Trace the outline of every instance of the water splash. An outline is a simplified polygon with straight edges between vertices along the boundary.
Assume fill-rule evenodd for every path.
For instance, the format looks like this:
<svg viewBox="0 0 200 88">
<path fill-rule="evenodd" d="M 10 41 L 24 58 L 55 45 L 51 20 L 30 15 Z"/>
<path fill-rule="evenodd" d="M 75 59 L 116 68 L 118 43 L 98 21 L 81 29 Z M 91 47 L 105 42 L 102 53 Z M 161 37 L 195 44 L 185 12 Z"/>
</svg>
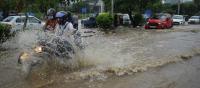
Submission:
<svg viewBox="0 0 200 88">
<path fill-rule="evenodd" d="M 85 39 L 85 40 L 88 45 L 84 50 L 85 58 L 84 56 L 84 61 L 87 62 L 87 65 L 92 65 L 93 67 L 83 71 L 79 72 L 73 74 L 75 78 L 75 79 L 84 78 L 82 79 L 90 78 L 94 78 L 99 79 L 100 75 L 103 78 L 107 78 L 108 74 L 112 74 L 120 76 L 128 74 L 134 74 L 134 73 L 146 71 L 148 68 L 161 67 L 167 64 L 182 61 L 182 56 L 193 56 L 196 52 L 198 50 L 192 50 L 196 48 L 196 49 L 200 48 L 200 47 L 196 47 L 200 44 L 200 42 L 198 42 L 198 36 L 200 35 L 191 36 L 190 33 L 186 33 L 176 32 L 175 31 L 171 32 L 171 30 L 167 31 L 133 31 L 129 30 L 129 31 L 118 34 L 107 35 L 97 34 L 96 36 L 89 38 Z M 196 43 L 192 43 L 186 39 L 195 40 L 192 42 L 196 41 Z"/>
<path fill-rule="evenodd" d="M 78 57 L 80 49 L 74 44 L 76 43 L 71 43 L 74 41 L 69 41 L 67 40 L 63 41 L 58 37 L 60 36 L 54 36 L 54 34 L 52 33 L 44 32 L 41 30 L 27 30 L 25 31 L 19 32 L 14 38 L 9 41 L 5 42 L 3 46 L 9 48 L 16 49 L 18 53 L 18 56 L 15 58 L 17 59 L 19 55 L 19 57 L 24 55 L 24 59 L 19 59 L 18 62 L 19 62 L 23 65 L 21 67 L 24 72 L 29 74 L 30 70 L 35 69 L 35 67 L 37 67 L 36 69 L 50 66 L 54 64 L 56 69 L 64 68 L 66 68 L 66 70 L 71 69 L 78 68 Z M 38 53 L 34 51 L 37 46 L 43 46 L 43 48 L 42 49 L 48 51 L 41 54 L 41 52 Z"/>
</svg>

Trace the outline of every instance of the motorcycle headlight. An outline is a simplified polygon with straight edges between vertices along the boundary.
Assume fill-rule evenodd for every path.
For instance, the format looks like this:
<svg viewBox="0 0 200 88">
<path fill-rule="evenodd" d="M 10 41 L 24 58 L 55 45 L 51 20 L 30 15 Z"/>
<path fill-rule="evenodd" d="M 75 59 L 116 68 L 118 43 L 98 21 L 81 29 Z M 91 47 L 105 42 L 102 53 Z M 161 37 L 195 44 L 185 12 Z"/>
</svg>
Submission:
<svg viewBox="0 0 200 88">
<path fill-rule="evenodd" d="M 21 53 L 18 59 L 18 63 L 21 64 L 29 58 L 29 54 L 25 52 Z"/>
<path fill-rule="evenodd" d="M 29 56 L 29 54 L 25 52 L 20 55 L 20 59 L 23 59 L 24 60 L 28 58 Z"/>
<path fill-rule="evenodd" d="M 40 46 L 38 46 L 33 50 L 37 53 L 41 53 L 42 51 L 42 47 Z"/>
<path fill-rule="evenodd" d="M 44 22 L 40 23 L 43 25 L 41 26 L 45 26 L 46 23 Z"/>
</svg>

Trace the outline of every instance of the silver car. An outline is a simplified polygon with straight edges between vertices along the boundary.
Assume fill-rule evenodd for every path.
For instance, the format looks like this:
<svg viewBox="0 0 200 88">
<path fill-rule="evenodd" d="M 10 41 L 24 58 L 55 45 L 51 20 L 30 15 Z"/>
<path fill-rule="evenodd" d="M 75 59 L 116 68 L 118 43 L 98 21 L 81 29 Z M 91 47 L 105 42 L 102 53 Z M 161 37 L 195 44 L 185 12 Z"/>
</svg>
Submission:
<svg viewBox="0 0 200 88">
<path fill-rule="evenodd" d="M 199 25 L 200 21 L 200 16 L 193 16 L 189 19 L 188 23 L 191 24 L 197 24 L 198 23 Z"/>
</svg>

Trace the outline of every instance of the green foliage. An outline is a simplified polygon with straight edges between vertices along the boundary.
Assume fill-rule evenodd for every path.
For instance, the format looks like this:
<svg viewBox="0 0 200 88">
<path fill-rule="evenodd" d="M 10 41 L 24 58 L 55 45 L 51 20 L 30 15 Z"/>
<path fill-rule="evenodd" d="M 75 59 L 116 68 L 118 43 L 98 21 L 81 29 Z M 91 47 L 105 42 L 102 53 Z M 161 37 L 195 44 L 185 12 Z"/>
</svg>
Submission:
<svg viewBox="0 0 200 88">
<path fill-rule="evenodd" d="M 4 42 L 12 36 L 11 31 L 10 33 L 11 26 L 9 25 L 4 24 L 0 24 L 0 43 L 3 43 Z"/>
<path fill-rule="evenodd" d="M 197 14 L 195 13 L 199 12 L 198 8 L 195 4 L 194 6 L 194 3 L 190 2 L 192 3 L 185 3 L 181 4 L 181 9 L 180 13 L 182 14 L 191 16 Z"/>
<path fill-rule="evenodd" d="M 200 0 L 193 0 L 195 5 L 197 6 L 200 11 Z"/>
<path fill-rule="evenodd" d="M 149 4 L 148 3 L 147 8 L 152 10 L 153 12 L 157 13 L 162 12 L 163 8 L 163 4 L 161 2 L 157 2 L 155 3 Z"/>
<path fill-rule="evenodd" d="M 96 19 L 97 23 L 98 26 L 104 30 L 102 31 L 105 31 L 110 28 L 111 28 L 113 21 L 113 20 L 112 16 L 108 13 L 103 13 L 99 15 L 99 17 L 98 15 Z"/>
<path fill-rule="evenodd" d="M 190 16 L 194 15 L 199 11 L 197 6 L 192 2 L 188 2 L 186 3 L 182 3 L 181 6 L 180 10 L 180 14 L 185 15 L 189 15 Z M 173 4 L 175 5 L 165 5 L 166 10 L 164 11 L 169 10 L 174 14 L 177 14 L 177 6 L 178 8 L 177 4 Z"/>
<path fill-rule="evenodd" d="M 145 9 L 149 8 L 147 9 L 152 9 L 150 8 L 154 5 L 155 7 L 156 5 L 159 6 L 161 5 L 161 0 L 114 0 L 114 10 L 115 12 L 119 12 L 128 13 L 130 11 L 131 11 L 142 13 Z M 107 11 L 110 11 L 111 5 L 111 0 L 103 0 L 105 4 L 105 7 Z"/>
<path fill-rule="evenodd" d="M 171 14 L 177 14 L 177 6 L 178 8 L 177 4 L 163 4 L 162 5 L 161 0 L 114 0 L 114 12 L 117 13 L 132 13 L 130 12 L 137 13 L 145 13 L 143 12 L 147 9 L 151 9 L 154 13 L 164 12 L 167 12 Z M 193 2 L 182 3 L 181 6 L 180 14 L 187 15 L 192 16 L 190 15 L 195 15 L 196 13 L 200 11 L 200 0 L 193 0 Z M 105 7 L 107 11 L 110 11 L 111 9 L 111 0 L 103 0 L 105 4 L 106 7 Z"/>
<path fill-rule="evenodd" d="M 144 23 L 144 19 L 142 15 L 140 14 L 135 14 L 134 19 L 134 25 L 137 26 L 142 25 Z"/>
<path fill-rule="evenodd" d="M 88 8 L 89 6 L 89 4 L 85 2 L 81 1 L 80 2 L 74 3 L 70 9 L 70 11 L 78 13 L 80 12 L 81 8 L 86 7 Z"/>
<path fill-rule="evenodd" d="M 153 9 L 157 11 L 162 6 L 161 4 L 161 0 L 114 0 L 114 12 L 117 13 L 127 13 L 131 15 L 133 14 L 131 13 L 145 13 L 143 12 L 147 9 Z M 107 6 L 104 8 L 108 8 L 105 10 L 110 11 L 111 5 L 111 0 L 102 0 L 105 2 L 105 6 Z M 133 28 L 134 27 L 138 25 L 135 25 L 132 19 L 133 18 L 130 18 L 133 24 Z"/>
<path fill-rule="evenodd" d="M 47 9 L 52 8 L 58 9 L 60 3 L 61 5 L 61 3 L 65 6 L 69 5 L 72 2 L 78 2 L 81 0 L 0 0 L 0 10 L 5 11 L 8 13 L 9 11 L 14 10 L 17 12 L 24 12 L 31 11 L 37 13 L 46 13 Z"/>
<path fill-rule="evenodd" d="M 40 19 L 44 19 L 44 14 L 43 14 L 40 12 L 39 12 L 35 14 L 36 17 Z"/>
<path fill-rule="evenodd" d="M 165 13 L 175 14 L 176 10 L 172 9 L 172 5 L 170 4 L 165 4 L 163 5 L 162 6 L 162 12 Z"/>
</svg>

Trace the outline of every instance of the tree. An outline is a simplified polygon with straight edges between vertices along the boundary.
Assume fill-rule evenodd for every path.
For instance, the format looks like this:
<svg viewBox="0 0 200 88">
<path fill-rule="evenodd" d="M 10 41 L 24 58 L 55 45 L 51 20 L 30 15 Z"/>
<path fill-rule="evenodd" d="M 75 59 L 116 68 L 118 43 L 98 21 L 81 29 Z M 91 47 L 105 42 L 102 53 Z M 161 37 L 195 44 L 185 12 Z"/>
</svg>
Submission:
<svg viewBox="0 0 200 88">
<path fill-rule="evenodd" d="M 73 2 L 77 2 L 81 0 L 0 0 L 0 10 L 1 10 L 7 13 L 11 10 L 15 10 L 17 12 L 25 12 L 23 11 L 27 12 L 25 11 L 30 10 L 38 12 L 38 11 L 43 13 L 46 12 L 47 9 L 50 8 L 58 8 L 59 3 L 66 3 L 64 4 L 68 5 Z"/>
<path fill-rule="evenodd" d="M 199 11 L 200 9 L 200 0 L 193 0 L 198 9 Z"/>
<path fill-rule="evenodd" d="M 184 15 L 188 15 L 191 16 L 195 14 L 199 11 L 197 6 L 192 2 L 188 2 L 186 3 L 182 3 L 181 6 L 180 10 L 180 14 Z M 171 6 L 167 8 L 173 10 L 173 13 L 177 13 L 177 4 L 173 4 L 175 5 L 171 5 Z"/>
<path fill-rule="evenodd" d="M 86 7 L 86 8 L 89 7 L 89 4 L 85 2 L 82 1 L 72 4 L 72 7 L 69 9 L 73 12 L 79 13 L 81 9 L 81 8 Z"/>
<path fill-rule="evenodd" d="M 197 6 L 195 5 L 194 4 L 194 3 L 187 2 L 189 3 L 185 3 L 181 4 L 182 8 L 181 6 L 181 14 L 183 14 L 191 16 L 195 14 L 199 11 Z"/>
<path fill-rule="evenodd" d="M 136 24 L 135 26 L 132 15 L 133 11 L 135 13 L 140 13 L 140 14 L 144 12 L 144 10 L 148 8 L 153 6 L 155 2 L 156 3 L 161 3 L 160 0 L 114 0 L 115 4 L 114 2 L 114 12 L 127 13 L 128 13 L 133 26 L 134 27 L 138 26 Z M 110 7 L 111 5 L 111 1 L 109 0 L 103 0 L 105 4 L 107 12 L 111 7 Z M 160 4 L 155 4 L 155 6 L 153 7 L 161 6 Z M 156 7 L 155 9 L 157 9 Z"/>
</svg>

